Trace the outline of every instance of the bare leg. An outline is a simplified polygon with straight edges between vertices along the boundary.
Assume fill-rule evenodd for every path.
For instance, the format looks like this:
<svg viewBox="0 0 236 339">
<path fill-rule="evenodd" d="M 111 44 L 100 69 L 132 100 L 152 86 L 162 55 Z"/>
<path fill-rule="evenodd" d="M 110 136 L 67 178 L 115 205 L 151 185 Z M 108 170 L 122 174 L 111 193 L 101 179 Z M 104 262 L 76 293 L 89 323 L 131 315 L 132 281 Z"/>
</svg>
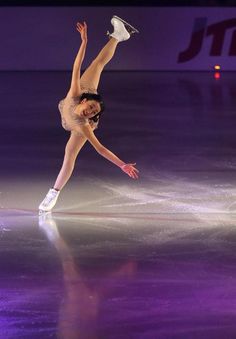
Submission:
<svg viewBox="0 0 236 339">
<path fill-rule="evenodd" d="M 75 161 L 79 152 L 85 143 L 87 139 L 81 135 L 77 134 L 76 132 L 72 132 L 69 140 L 67 143 L 65 150 L 65 154 L 63 164 L 60 171 L 55 183 L 54 186 L 55 189 L 60 190 L 63 188 L 69 179 L 73 171 L 74 167 Z"/>
<path fill-rule="evenodd" d="M 112 58 L 115 52 L 118 42 L 115 38 L 111 38 L 108 42 L 103 48 L 98 55 L 93 61 L 83 74 L 80 80 L 81 82 L 81 86 L 84 87 L 88 88 L 97 89 L 102 71 L 104 67 Z"/>
</svg>

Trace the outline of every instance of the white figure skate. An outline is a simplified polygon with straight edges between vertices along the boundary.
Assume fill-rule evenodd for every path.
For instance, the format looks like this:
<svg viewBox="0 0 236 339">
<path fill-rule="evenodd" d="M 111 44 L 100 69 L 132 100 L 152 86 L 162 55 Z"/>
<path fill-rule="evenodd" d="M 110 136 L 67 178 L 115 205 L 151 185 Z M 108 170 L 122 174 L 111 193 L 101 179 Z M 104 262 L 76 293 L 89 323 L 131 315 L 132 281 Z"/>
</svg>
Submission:
<svg viewBox="0 0 236 339">
<path fill-rule="evenodd" d="M 114 31 L 111 35 L 108 30 L 107 34 L 110 38 L 111 37 L 115 38 L 119 42 L 127 40 L 130 38 L 131 34 L 138 33 L 139 33 L 139 31 L 128 23 L 122 19 L 115 15 L 114 15 L 111 20 L 111 24 L 112 24 L 114 28 Z"/>
<path fill-rule="evenodd" d="M 58 197 L 60 193 L 61 192 L 54 189 L 52 187 L 48 192 L 46 196 L 39 206 L 39 214 L 46 213 L 46 212 L 50 212 L 55 205 L 57 201 Z"/>
</svg>

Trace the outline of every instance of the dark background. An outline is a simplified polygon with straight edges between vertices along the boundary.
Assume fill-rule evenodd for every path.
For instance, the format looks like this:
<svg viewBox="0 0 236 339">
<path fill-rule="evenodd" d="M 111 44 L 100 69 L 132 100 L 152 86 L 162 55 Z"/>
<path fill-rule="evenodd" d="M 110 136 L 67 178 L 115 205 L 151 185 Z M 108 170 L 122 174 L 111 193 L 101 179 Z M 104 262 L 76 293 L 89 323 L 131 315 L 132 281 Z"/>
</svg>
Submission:
<svg viewBox="0 0 236 339">
<path fill-rule="evenodd" d="M 198 7 L 207 7 L 211 6 L 213 7 L 224 6 L 222 7 L 229 6 L 235 6 L 236 3 L 235 0 L 191 0 L 193 1 L 185 0 L 163 0 L 159 1 L 155 0 L 137 0 L 133 1 L 117 0 L 113 0 L 109 1 L 105 0 L 78 0 L 80 1 L 72 0 L 25 0 L 21 1 L 13 0 L 0 0 L 0 6 L 78 6 L 116 6 L 120 5 L 125 6 L 151 6 L 162 7 L 169 6 L 173 7 L 180 6 L 193 7 L 191 6 Z"/>
</svg>

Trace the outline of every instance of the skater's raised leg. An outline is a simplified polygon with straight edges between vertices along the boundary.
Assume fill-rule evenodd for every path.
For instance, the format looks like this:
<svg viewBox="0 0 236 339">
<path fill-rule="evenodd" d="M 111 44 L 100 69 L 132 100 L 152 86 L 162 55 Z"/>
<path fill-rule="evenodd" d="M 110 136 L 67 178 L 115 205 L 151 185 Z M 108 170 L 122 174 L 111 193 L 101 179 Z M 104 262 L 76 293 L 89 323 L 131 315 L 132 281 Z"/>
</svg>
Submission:
<svg viewBox="0 0 236 339">
<path fill-rule="evenodd" d="M 119 42 L 127 40 L 130 38 L 130 34 L 127 29 L 124 23 L 119 17 L 113 16 L 111 22 L 114 28 L 114 32 L 111 34 L 109 34 L 110 38 L 109 42 L 104 46 L 98 55 L 91 64 L 86 70 L 82 76 L 80 80 L 83 87 L 92 89 L 97 90 L 99 83 L 101 74 L 106 64 L 111 60 L 114 55 L 116 49 Z M 133 28 L 133 34 L 135 29 L 131 26 L 129 26 Z"/>
<path fill-rule="evenodd" d="M 93 61 L 83 74 L 80 80 L 81 84 L 82 87 L 97 90 L 99 83 L 101 74 L 106 64 L 111 60 L 114 55 L 118 42 L 115 38 L 111 38 L 107 43 L 102 49 L 98 55 Z"/>
</svg>

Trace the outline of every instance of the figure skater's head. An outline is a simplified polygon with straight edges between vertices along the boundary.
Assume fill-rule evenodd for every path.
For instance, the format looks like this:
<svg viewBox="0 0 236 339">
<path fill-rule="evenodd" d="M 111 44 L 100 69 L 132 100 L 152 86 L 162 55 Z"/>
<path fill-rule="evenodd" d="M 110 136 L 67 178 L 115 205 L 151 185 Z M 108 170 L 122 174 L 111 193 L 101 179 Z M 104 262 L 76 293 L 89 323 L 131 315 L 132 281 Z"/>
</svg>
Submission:
<svg viewBox="0 0 236 339">
<path fill-rule="evenodd" d="M 99 94 L 91 93 L 83 93 L 80 98 L 79 107 L 80 105 L 80 115 L 96 122 L 98 121 L 101 114 L 104 110 L 104 104 L 102 98 Z"/>
</svg>

